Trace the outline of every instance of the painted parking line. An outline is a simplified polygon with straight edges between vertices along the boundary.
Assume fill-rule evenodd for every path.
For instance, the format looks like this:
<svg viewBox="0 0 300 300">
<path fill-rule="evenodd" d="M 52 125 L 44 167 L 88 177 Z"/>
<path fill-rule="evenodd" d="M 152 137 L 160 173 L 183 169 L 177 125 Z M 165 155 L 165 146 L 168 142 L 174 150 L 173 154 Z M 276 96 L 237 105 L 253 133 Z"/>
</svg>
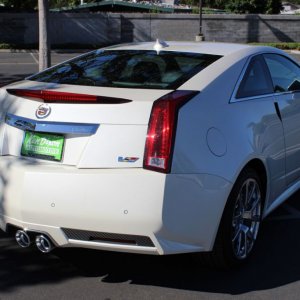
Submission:
<svg viewBox="0 0 300 300">
<path fill-rule="evenodd" d="M 39 61 L 38 60 L 33 53 L 30 53 L 31 57 L 32 57 L 36 64 L 39 64 Z"/>
</svg>

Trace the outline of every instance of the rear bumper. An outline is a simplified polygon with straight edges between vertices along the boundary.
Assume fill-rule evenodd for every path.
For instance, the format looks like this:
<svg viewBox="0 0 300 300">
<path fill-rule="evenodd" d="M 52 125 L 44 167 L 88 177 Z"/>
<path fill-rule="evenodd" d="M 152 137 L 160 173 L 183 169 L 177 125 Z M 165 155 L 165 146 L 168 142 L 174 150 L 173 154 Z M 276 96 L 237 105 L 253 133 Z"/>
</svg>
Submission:
<svg viewBox="0 0 300 300">
<path fill-rule="evenodd" d="M 223 179 L 216 176 L 202 174 L 182 175 L 167 175 L 140 169 L 79 169 L 56 164 L 38 163 L 10 156 L 2 156 L 0 160 L 0 173 L 1 177 L 0 188 L 1 193 L 0 212 L 0 226 L 3 230 L 7 230 L 7 225 L 13 225 L 29 231 L 46 233 L 58 247 L 77 247 L 150 254 L 166 254 L 205 251 L 211 250 L 226 200 L 232 185 Z"/>
</svg>

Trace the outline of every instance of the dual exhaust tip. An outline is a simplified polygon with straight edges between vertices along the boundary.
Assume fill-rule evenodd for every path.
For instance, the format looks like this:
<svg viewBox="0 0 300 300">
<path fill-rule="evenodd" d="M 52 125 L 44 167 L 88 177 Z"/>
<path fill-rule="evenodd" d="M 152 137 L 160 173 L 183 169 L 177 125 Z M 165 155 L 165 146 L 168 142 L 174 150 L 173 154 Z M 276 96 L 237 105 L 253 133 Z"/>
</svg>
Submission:
<svg viewBox="0 0 300 300">
<path fill-rule="evenodd" d="M 35 236 L 35 244 L 38 249 L 39 250 L 44 253 L 48 253 L 52 251 L 54 249 L 54 245 L 49 237 L 43 234 L 40 234 Z M 25 231 L 23 230 L 18 230 L 15 235 L 15 238 L 19 246 L 23 247 L 21 248 L 26 248 L 30 246 L 34 243 L 32 240 L 32 235 L 33 237 L 34 233 L 29 234 Z"/>
</svg>

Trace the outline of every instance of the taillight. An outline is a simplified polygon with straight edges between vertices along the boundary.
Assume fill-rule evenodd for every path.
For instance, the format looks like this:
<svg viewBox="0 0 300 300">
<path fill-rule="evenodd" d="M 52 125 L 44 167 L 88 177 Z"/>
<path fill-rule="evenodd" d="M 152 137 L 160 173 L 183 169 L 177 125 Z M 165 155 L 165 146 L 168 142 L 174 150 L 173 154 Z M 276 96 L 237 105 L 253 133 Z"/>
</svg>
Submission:
<svg viewBox="0 0 300 300">
<path fill-rule="evenodd" d="M 7 93 L 17 96 L 30 98 L 37 99 L 41 99 L 45 101 L 43 102 L 50 103 L 83 103 L 90 104 L 88 103 L 109 104 L 119 104 L 131 102 L 131 100 L 121 98 L 117 98 L 100 96 L 92 95 L 63 92 L 44 90 L 40 90 L 18 89 L 7 89 Z"/>
<path fill-rule="evenodd" d="M 155 101 L 153 105 L 150 117 L 145 147 L 143 168 L 153 170 L 165 173 L 169 173 L 171 168 L 172 155 L 175 138 L 177 124 L 178 112 L 181 107 L 198 93 L 197 91 L 189 91 L 177 90 L 166 95 Z"/>
</svg>

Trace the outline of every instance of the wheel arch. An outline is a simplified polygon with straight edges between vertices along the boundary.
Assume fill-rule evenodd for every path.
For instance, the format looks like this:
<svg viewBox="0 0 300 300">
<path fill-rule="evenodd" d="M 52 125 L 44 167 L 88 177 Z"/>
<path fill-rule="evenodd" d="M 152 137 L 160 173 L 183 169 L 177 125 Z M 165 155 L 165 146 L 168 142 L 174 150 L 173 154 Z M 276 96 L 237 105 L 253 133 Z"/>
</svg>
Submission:
<svg viewBox="0 0 300 300">
<path fill-rule="evenodd" d="M 267 169 L 262 159 L 254 158 L 249 161 L 242 167 L 235 180 L 232 186 L 232 188 L 226 201 L 222 214 L 215 239 L 213 245 L 212 252 L 207 253 L 207 256 L 215 257 L 214 260 L 218 259 L 217 258 L 216 254 L 221 248 L 222 241 L 221 237 L 225 230 L 222 226 L 224 222 L 224 218 L 226 218 L 226 209 L 230 203 L 229 201 L 230 197 L 234 191 L 235 186 L 243 172 L 247 169 L 251 169 L 256 172 L 257 176 L 259 177 L 261 181 L 263 197 L 262 198 L 263 203 L 262 204 L 262 210 L 263 212 L 266 201 L 268 186 L 268 176 Z"/>
<path fill-rule="evenodd" d="M 239 177 L 242 171 L 247 168 L 251 168 L 255 171 L 256 171 L 258 176 L 260 177 L 263 191 L 262 190 L 263 194 L 264 205 L 265 203 L 265 202 L 267 194 L 267 189 L 268 179 L 267 170 L 265 165 L 261 159 L 255 158 L 248 162 L 241 171 L 238 176 Z"/>
<path fill-rule="evenodd" d="M 256 158 L 254 158 L 250 160 L 241 168 L 233 182 L 231 190 L 228 195 L 228 197 L 225 203 L 223 210 L 221 219 L 223 218 L 224 212 L 227 205 L 228 199 L 230 196 L 238 179 L 244 171 L 245 169 L 249 168 L 254 170 L 257 174 L 261 180 L 263 196 L 263 210 L 265 205 L 267 196 L 268 186 L 268 178 L 267 169 L 262 159 Z"/>
</svg>

